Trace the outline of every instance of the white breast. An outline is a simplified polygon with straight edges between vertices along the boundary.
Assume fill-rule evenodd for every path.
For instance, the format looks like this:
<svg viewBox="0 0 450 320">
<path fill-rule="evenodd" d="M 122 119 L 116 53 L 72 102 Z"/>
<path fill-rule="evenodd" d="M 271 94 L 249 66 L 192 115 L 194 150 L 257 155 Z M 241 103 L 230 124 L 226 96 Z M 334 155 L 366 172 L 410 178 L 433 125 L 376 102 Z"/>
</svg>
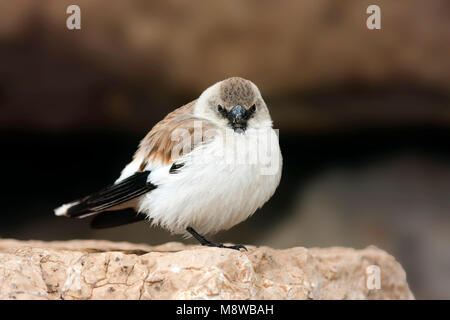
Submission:
<svg viewBox="0 0 450 320">
<path fill-rule="evenodd" d="M 279 183 L 281 175 L 282 159 L 278 142 L 278 138 L 274 130 L 249 130 L 244 134 L 239 134 L 229 130 L 233 134 L 216 138 L 206 145 L 198 147 L 188 154 L 179 159 L 176 163 L 185 163 L 177 174 L 169 174 L 170 165 L 148 168 L 152 171 L 148 180 L 159 187 L 141 198 L 137 209 L 148 216 L 153 223 L 161 226 L 174 233 L 187 235 L 186 227 L 191 226 L 201 234 L 215 233 L 221 230 L 230 228 L 246 219 L 265 203 L 273 194 Z"/>
</svg>

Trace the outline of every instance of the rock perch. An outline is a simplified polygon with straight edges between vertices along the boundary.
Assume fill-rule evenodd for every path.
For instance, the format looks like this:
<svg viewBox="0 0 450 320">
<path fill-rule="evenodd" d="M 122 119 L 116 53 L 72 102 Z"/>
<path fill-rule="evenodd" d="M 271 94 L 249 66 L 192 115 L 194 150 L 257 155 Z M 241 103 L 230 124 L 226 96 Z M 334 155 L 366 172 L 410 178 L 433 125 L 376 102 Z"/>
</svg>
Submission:
<svg viewBox="0 0 450 320">
<path fill-rule="evenodd" d="M 150 246 L 119 242 L 80 240 L 53 242 L 4 240 L 0 241 L 0 299 L 410 299 L 414 298 L 407 284 L 405 271 L 393 257 L 378 248 L 371 247 L 361 250 L 337 247 L 308 249 L 301 247 L 280 250 L 263 247 L 247 246 L 249 252 L 196 246 L 187 246 L 180 243 L 169 243 L 155 247 Z M 380 277 L 377 286 L 377 269 Z"/>
</svg>

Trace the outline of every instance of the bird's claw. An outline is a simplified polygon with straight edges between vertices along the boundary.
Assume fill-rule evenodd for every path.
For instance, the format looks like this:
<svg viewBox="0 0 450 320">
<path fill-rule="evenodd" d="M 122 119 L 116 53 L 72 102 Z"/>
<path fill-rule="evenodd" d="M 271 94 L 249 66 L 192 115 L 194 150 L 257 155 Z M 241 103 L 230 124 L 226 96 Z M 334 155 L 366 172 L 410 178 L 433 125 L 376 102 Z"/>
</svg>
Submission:
<svg viewBox="0 0 450 320">
<path fill-rule="evenodd" d="M 247 251 L 249 250 L 243 245 L 233 245 L 229 246 L 222 244 L 208 243 L 204 244 L 204 245 L 212 247 L 225 248 L 232 249 L 240 251 L 240 249 L 245 249 Z"/>
<path fill-rule="evenodd" d="M 248 250 L 244 245 L 233 245 L 231 246 L 223 246 L 226 248 L 234 249 L 240 251 L 240 249 L 245 249 L 245 251 L 249 251 Z"/>
</svg>

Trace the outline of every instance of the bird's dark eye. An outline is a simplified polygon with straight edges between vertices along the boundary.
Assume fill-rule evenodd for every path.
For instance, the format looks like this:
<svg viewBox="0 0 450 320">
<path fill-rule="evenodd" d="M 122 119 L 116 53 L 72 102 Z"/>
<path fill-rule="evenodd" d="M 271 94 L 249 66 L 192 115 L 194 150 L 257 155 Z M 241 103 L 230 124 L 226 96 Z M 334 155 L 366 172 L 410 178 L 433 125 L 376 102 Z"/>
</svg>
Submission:
<svg viewBox="0 0 450 320">
<path fill-rule="evenodd" d="M 252 113 L 256 111 L 256 105 L 254 104 L 249 108 L 251 109 L 249 109 Z"/>
<path fill-rule="evenodd" d="M 217 109 L 222 116 L 226 117 L 227 115 L 227 110 L 220 105 L 218 105 Z"/>
</svg>

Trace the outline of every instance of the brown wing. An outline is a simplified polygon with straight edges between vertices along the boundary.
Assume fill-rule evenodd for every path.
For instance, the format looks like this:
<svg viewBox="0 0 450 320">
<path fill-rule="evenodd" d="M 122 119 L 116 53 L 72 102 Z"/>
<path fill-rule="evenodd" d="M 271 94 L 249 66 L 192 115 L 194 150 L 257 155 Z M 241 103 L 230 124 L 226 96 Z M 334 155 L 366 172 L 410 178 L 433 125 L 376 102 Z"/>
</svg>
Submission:
<svg viewBox="0 0 450 320">
<path fill-rule="evenodd" d="M 168 114 L 165 118 L 155 125 L 152 129 L 141 142 L 137 151 L 134 156 L 134 159 L 143 159 L 141 164 L 139 170 L 143 171 L 149 162 L 158 162 L 166 165 L 174 162 L 176 159 L 192 150 L 197 146 L 208 141 L 212 136 L 212 129 L 218 129 L 218 127 L 207 120 L 194 117 L 193 110 L 196 100 L 195 100 Z"/>
</svg>

